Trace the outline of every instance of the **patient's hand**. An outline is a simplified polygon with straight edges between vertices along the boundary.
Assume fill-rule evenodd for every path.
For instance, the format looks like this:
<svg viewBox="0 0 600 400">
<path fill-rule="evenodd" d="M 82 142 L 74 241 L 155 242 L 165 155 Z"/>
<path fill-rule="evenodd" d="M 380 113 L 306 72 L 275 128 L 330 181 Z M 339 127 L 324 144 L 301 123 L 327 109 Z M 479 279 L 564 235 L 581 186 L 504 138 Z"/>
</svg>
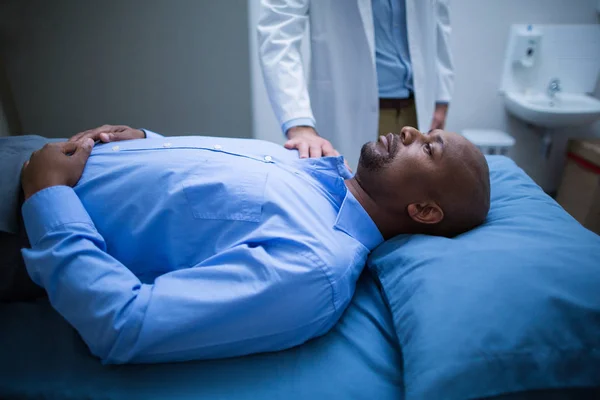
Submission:
<svg viewBox="0 0 600 400">
<path fill-rule="evenodd" d="M 132 128 L 128 126 L 121 126 L 103 125 L 103 126 L 93 129 L 78 133 L 69 139 L 69 142 L 76 142 L 81 141 L 87 138 L 91 138 L 94 142 L 99 140 L 104 143 L 126 140 L 146 138 L 145 133 L 141 130 Z"/>
<path fill-rule="evenodd" d="M 76 185 L 80 178 L 92 149 L 94 142 L 90 139 L 84 139 L 79 142 L 62 142 L 46 144 L 43 148 L 32 153 L 30 160 L 25 162 L 21 174 L 21 182 L 25 197 L 27 199 L 37 192 L 49 187 L 63 185 L 72 187 Z"/>
</svg>

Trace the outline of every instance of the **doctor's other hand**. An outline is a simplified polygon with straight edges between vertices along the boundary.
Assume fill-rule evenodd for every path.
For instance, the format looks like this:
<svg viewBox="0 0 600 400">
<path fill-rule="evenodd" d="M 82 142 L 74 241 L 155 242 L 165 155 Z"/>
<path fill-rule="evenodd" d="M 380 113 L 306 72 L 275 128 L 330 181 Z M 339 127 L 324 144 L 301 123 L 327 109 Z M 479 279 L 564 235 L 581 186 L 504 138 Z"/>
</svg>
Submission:
<svg viewBox="0 0 600 400">
<path fill-rule="evenodd" d="M 448 103 L 436 103 L 434 113 L 429 133 L 430 132 L 437 129 L 444 129 L 448 110 Z"/>
<path fill-rule="evenodd" d="M 62 142 L 46 144 L 42 149 L 33 152 L 29 161 L 25 162 L 21 172 L 21 182 L 24 194 L 26 200 L 34 194 L 49 187 L 63 185 L 72 187 L 76 185 L 82 174 L 94 144 L 93 140 L 89 139 L 85 139 L 79 142 Z"/>
<path fill-rule="evenodd" d="M 146 137 L 145 133 L 141 130 L 132 128 L 128 126 L 119 125 L 115 126 L 111 125 L 104 125 L 99 127 L 78 133 L 69 139 L 69 142 L 77 142 L 89 138 L 95 141 L 100 141 L 104 143 L 126 140 L 141 139 Z"/>
<path fill-rule="evenodd" d="M 297 149 L 299 153 L 300 158 L 318 158 L 324 156 L 339 156 L 339 154 L 333 147 L 329 141 L 319 136 L 314 128 L 305 126 L 298 126 L 290 128 L 287 132 L 288 140 L 284 145 L 285 148 L 290 149 Z"/>
</svg>

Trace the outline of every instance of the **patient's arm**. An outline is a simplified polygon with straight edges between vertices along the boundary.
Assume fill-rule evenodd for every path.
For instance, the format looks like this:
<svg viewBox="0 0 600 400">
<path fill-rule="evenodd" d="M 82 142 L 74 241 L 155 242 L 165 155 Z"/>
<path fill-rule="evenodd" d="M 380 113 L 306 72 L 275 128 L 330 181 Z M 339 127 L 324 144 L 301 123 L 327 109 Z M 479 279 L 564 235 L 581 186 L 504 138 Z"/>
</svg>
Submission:
<svg viewBox="0 0 600 400">
<path fill-rule="evenodd" d="M 126 267 L 106 252 L 106 245 L 74 191 L 67 186 L 55 186 L 36 193 L 23 206 L 23 215 L 32 247 L 22 251 L 29 274 L 33 280 L 46 289 L 52 306 L 78 331 L 93 353 L 107 363 L 175 361 L 233 356 L 292 347 L 325 332 L 336 314 L 332 304 L 331 289 L 316 258 L 298 245 L 277 241 L 265 244 L 240 245 L 212 257 L 193 267 L 174 271 L 158 277 L 153 284 L 144 284 Z"/>
</svg>

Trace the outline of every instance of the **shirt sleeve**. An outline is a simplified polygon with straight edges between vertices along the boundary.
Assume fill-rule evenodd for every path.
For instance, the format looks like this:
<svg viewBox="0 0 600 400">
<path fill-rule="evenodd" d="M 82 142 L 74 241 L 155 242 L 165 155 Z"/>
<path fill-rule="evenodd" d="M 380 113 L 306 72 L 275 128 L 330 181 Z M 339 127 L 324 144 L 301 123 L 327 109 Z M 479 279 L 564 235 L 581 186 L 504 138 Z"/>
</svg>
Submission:
<svg viewBox="0 0 600 400">
<path fill-rule="evenodd" d="M 451 100 L 454 87 L 454 69 L 449 40 L 450 40 L 451 28 L 449 11 L 449 7 L 450 0 L 437 0 L 436 7 L 436 33 L 437 37 L 436 62 L 437 77 L 436 82 L 436 103 L 440 104 L 447 103 Z"/>
<path fill-rule="evenodd" d="M 163 138 L 164 136 L 160 134 L 154 132 L 147 129 L 142 128 L 139 130 L 142 130 L 146 136 L 146 138 Z"/>
<path fill-rule="evenodd" d="M 160 276 L 151 284 L 142 283 L 129 269 L 107 253 L 106 245 L 74 191 L 67 186 L 56 186 L 39 191 L 25 202 L 22 210 L 32 249 L 23 249 L 24 261 L 33 280 L 46 289 L 51 304 L 79 333 L 92 352 L 106 363 L 183 361 L 195 359 L 220 358 L 289 348 L 326 332 L 340 315 L 333 304 L 332 289 L 322 269 L 323 265 L 314 254 L 277 241 L 263 245 L 239 245 L 212 257 L 193 267 L 174 271 Z"/>
</svg>

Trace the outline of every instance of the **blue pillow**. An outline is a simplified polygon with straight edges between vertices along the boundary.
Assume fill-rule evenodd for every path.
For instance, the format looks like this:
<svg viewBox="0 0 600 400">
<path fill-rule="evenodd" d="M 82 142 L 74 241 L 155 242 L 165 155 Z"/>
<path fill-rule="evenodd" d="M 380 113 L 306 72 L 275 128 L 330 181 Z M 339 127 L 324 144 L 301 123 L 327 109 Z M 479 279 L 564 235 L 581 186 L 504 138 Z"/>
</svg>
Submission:
<svg viewBox="0 0 600 400">
<path fill-rule="evenodd" d="M 485 225 L 452 239 L 419 235 L 397 237 L 383 244 L 371 255 L 368 264 L 380 281 L 386 300 L 392 312 L 397 336 L 402 346 L 406 399 L 459 399 L 491 396 L 534 389 L 595 386 L 600 384 L 600 237 L 582 227 L 510 160 L 500 156 L 490 156 L 489 161 L 492 196 L 491 209 Z"/>
</svg>

